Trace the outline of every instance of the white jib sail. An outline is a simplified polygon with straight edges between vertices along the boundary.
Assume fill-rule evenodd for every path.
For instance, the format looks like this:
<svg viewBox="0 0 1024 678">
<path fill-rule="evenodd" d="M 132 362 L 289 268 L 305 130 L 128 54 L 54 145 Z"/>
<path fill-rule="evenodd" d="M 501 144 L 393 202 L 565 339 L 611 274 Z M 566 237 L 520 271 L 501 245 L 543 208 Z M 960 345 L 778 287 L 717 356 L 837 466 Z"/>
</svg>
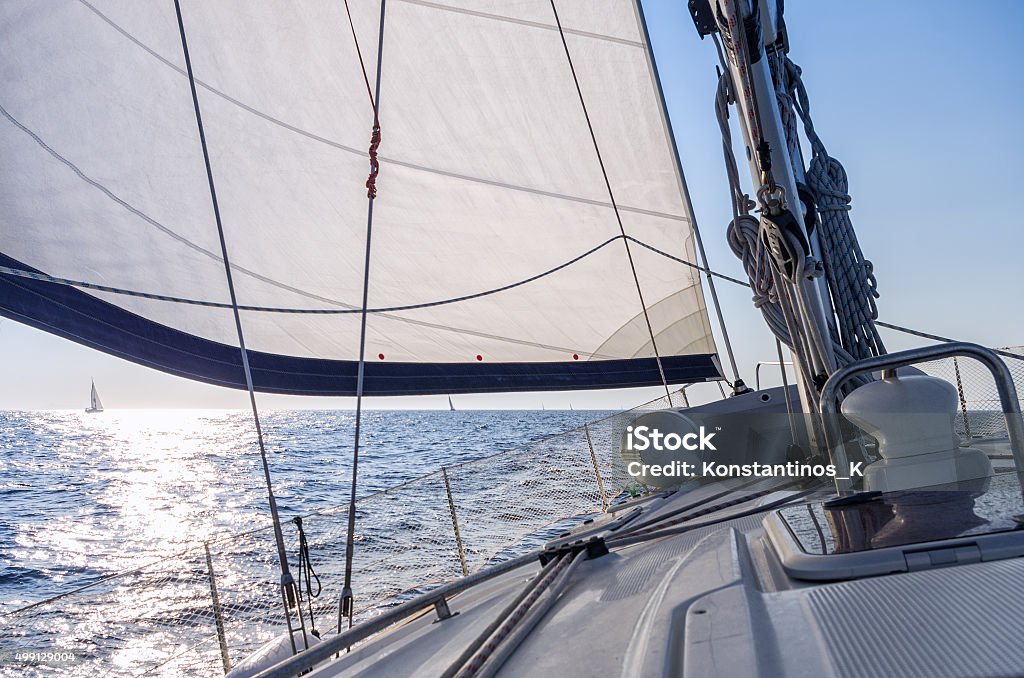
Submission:
<svg viewBox="0 0 1024 678">
<path fill-rule="evenodd" d="M 653 349 L 607 188 L 549 0 L 510 3 L 484 0 L 394 0 L 387 5 L 382 56 L 380 172 L 373 227 L 367 353 L 369 392 L 402 391 L 403 371 L 387 372 L 389 364 L 424 365 L 442 375 L 445 365 L 577 364 L 652 357 Z M 119 288 L 226 305 L 228 294 L 173 3 L 108 0 L 10 1 L 0 4 L 0 199 L 5 211 L 0 265 Z M 288 310 L 350 311 L 360 306 L 367 205 L 367 148 L 373 114 L 342 2 L 181 2 L 239 304 L 261 308 L 241 312 L 248 349 L 282 359 L 255 365 L 257 386 L 279 391 L 326 392 L 339 366 L 303 367 L 312 387 L 287 376 L 291 358 L 349 362 L 357 359 L 359 313 L 284 313 Z M 684 195 L 642 24 L 633 2 L 619 0 L 559 1 L 565 38 L 633 257 L 661 356 L 709 356 L 715 352 L 698 271 L 664 255 L 695 262 L 691 208 Z M 71 320 L 14 297 L 0 312 L 122 356 L 194 378 L 237 385 L 237 368 L 210 347 L 237 346 L 231 310 L 67 288 L 58 303 L 78 309 Z M 379 3 L 352 2 L 353 19 L 371 85 L 376 71 Z M 538 371 L 564 387 L 588 387 L 566 370 Z M 436 379 L 436 393 L 473 390 L 468 376 L 463 384 Z M 476 390 L 502 390 L 501 374 L 484 375 Z M 131 328 L 113 339 L 92 326 Z M 540 276 L 500 292 L 474 296 Z"/>
</svg>

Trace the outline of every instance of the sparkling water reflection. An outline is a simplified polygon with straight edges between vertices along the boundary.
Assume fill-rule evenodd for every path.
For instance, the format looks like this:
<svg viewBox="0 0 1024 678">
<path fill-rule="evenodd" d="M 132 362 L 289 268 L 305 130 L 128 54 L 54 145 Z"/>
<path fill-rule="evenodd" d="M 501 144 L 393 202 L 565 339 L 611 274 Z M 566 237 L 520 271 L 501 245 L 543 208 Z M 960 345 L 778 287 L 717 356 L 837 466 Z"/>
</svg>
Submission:
<svg viewBox="0 0 1024 678">
<path fill-rule="evenodd" d="M 92 582 L 109 574 L 174 554 L 213 537 L 268 524 L 267 503 L 251 419 L 245 412 L 200 410 L 110 411 L 92 415 L 74 411 L 0 412 L 0 613 Z M 368 411 L 361 462 L 360 494 L 365 496 L 450 465 L 527 443 L 595 418 L 600 413 L 580 411 Z M 279 506 L 285 519 L 347 502 L 352 438 L 353 413 L 345 411 L 273 411 L 264 413 L 264 427 Z M 133 606 L 155 603 L 135 600 Z"/>
</svg>

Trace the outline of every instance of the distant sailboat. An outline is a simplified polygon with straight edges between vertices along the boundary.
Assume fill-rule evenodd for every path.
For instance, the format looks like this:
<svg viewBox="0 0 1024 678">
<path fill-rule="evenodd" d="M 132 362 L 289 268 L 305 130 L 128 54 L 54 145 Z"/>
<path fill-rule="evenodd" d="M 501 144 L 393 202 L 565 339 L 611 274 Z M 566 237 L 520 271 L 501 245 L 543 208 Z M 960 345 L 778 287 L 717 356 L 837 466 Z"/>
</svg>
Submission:
<svg viewBox="0 0 1024 678">
<path fill-rule="evenodd" d="M 448 397 L 448 402 L 450 411 L 456 411 L 456 409 L 453 404 L 450 394 Z"/>
<path fill-rule="evenodd" d="M 103 411 L 103 407 L 97 392 L 94 381 L 93 381 L 91 386 L 90 405 L 85 411 L 87 413 L 97 413 Z"/>
</svg>

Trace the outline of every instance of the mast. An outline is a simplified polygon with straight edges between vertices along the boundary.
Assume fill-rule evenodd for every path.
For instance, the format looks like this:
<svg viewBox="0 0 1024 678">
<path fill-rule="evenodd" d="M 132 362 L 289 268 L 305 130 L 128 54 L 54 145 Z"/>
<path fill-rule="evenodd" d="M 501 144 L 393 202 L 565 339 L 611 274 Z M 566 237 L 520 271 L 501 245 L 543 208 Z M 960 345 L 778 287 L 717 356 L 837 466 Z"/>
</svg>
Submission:
<svg viewBox="0 0 1024 678">
<path fill-rule="evenodd" d="M 814 148 L 816 161 L 827 157 L 818 137 L 810 130 L 806 101 L 800 101 L 801 110 L 795 110 L 792 100 L 781 106 L 799 77 L 799 70 L 787 59 L 788 43 L 780 5 L 774 0 L 690 0 L 690 9 L 700 36 L 712 35 L 724 69 L 717 103 L 734 203 L 734 218 L 730 228 L 730 243 L 744 262 L 756 294 L 764 298 L 759 303 L 771 329 L 792 351 L 804 412 L 817 413 L 821 387 L 832 373 L 852 360 L 883 352 L 880 343 L 852 346 L 838 330 L 837 318 L 847 323 L 848 316 L 837 313 L 835 303 L 851 302 L 859 311 L 874 304 L 858 297 L 847 287 L 829 285 L 836 257 L 852 257 L 852 253 L 827 251 L 821 240 L 815 190 L 808 180 L 796 130 L 797 114 L 804 120 L 805 130 Z M 729 104 L 734 104 L 746 151 L 748 169 L 753 182 L 755 201 L 742 191 L 731 148 L 728 115 Z M 810 434 L 813 447 L 824 448 L 817 419 L 811 419 Z M 770 282 L 755 279 L 762 262 L 770 266 Z M 872 316 L 858 326 L 873 331 Z M 861 257 L 854 238 L 851 247 Z"/>
</svg>

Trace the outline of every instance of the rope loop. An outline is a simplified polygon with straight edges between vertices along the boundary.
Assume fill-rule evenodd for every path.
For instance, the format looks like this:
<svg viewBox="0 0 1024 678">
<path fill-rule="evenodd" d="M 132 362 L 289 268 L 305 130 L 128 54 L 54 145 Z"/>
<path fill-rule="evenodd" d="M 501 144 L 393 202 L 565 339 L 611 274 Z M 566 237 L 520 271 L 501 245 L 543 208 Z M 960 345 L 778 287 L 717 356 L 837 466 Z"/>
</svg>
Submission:
<svg viewBox="0 0 1024 678">
<path fill-rule="evenodd" d="M 307 602 L 312 634 L 319 638 L 320 634 L 316 629 L 312 600 L 318 597 L 322 591 L 322 587 L 320 578 L 314 569 L 311 559 L 309 546 L 303 526 L 302 518 L 297 516 L 291 520 L 296 526 L 298 534 L 299 544 L 298 585 L 300 592 L 304 589 L 307 596 Z M 315 581 L 315 590 L 313 586 Z"/>
</svg>

